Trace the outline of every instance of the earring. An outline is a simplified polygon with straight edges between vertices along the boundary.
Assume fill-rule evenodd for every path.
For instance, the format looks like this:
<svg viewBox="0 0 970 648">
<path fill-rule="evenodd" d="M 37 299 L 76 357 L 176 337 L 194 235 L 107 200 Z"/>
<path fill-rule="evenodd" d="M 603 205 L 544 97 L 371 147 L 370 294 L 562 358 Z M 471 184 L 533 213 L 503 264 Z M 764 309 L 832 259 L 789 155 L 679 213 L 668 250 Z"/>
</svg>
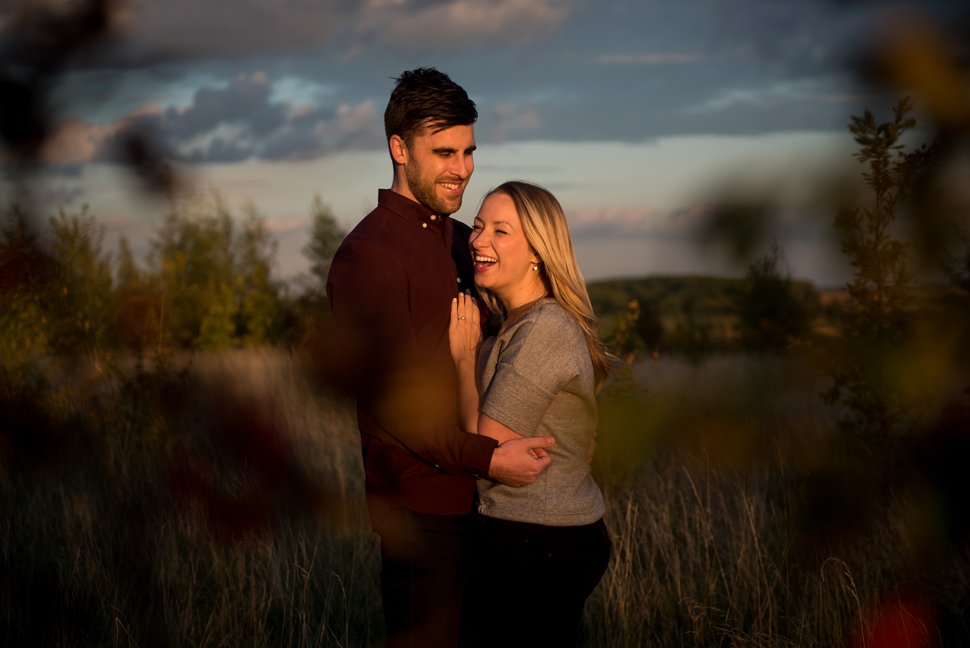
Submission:
<svg viewBox="0 0 970 648">
<path fill-rule="evenodd" d="M 534 262 L 532 265 L 532 268 L 531 268 L 533 272 L 538 272 L 539 266 L 538 262 Z"/>
</svg>

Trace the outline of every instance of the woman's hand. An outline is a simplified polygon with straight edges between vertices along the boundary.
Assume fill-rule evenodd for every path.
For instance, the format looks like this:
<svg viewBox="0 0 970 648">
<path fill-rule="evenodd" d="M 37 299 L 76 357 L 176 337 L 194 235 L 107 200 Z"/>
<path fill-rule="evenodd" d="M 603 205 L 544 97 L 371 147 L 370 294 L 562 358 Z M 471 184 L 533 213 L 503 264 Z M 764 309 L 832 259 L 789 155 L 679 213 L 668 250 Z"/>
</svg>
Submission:
<svg viewBox="0 0 970 648">
<path fill-rule="evenodd" d="M 480 312 L 477 304 L 471 296 L 460 292 L 452 301 L 449 331 L 449 341 L 452 358 L 459 369 L 468 362 L 473 370 L 476 359 L 477 350 L 481 340 Z"/>
<path fill-rule="evenodd" d="M 478 395 L 475 377 L 475 367 L 477 352 L 481 339 L 481 332 L 479 308 L 471 296 L 461 293 L 452 302 L 449 332 L 450 351 L 455 364 L 458 376 L 462 427 L 467 433 L 478 434 Z"/>
</svg>

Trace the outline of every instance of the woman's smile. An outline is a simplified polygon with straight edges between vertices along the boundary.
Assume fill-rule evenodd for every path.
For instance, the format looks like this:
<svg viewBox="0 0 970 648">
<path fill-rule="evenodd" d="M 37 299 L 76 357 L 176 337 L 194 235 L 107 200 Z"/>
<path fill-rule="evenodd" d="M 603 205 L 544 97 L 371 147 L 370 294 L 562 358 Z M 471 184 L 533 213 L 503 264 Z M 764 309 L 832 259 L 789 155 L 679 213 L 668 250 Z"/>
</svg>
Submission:
<svg viewBox="0 0 970 648">
<path fill-rule="evenodd" d="M 485 199 L 475 219 L 470 241 L 471 253 L 474 264 L 476 285 L 493 293 L 505 306 L 507 310 L 536 299 L 545 292 L 538 273 L 532 270 L 538 260 L 524 233 L 521 221 L 511 197 L 501 193 L 494 193 Z"/>
</svg>

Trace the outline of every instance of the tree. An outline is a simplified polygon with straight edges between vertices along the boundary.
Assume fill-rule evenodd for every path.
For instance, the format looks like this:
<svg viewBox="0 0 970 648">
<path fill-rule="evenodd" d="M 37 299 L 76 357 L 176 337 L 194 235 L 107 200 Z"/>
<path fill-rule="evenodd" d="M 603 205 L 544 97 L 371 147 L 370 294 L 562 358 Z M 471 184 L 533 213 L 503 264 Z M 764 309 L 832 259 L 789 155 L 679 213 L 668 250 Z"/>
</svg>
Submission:
<svg viewBox="0 0 970 648">
<path fill-rule="evenodd" d="M 114 328 L 118 337 L 119 344 L 132 351 L 140 351 L 159 344 L 161 332 L 161 312 L 160 294 L 157 288 L 157 282 L 139 267 L 132 253 L 126 237 L 121 237 L 119 241 L 116 282 L 114 293 Z"/>
<path fill-rule="evenodd" d="M 339 225 L 330 208 L 324 204 L 319 195 L 315 195 L 310 211 L 311 220 L 308 243 L 302 249 L 303 254 L 310 262 L 310 273 L 300 278 L 302 286 L 298 297 L 287 304 L 283 327 L 286 337 L 292 340 L 304 340 L 312 338 L 327 328 L 330 312 L 326 299 L 326 283 L 331 261 L 346 233 Z"/>
<path fill-rule="evenodd" d="M 104 230 L 84 207 L 76 215 L 62 211 L 48 222 L 49 230 L 44 240 L 39 237 L 20 208 L 14 205 L 9 210 L 0 233 L 0 311 L 0 329 L 3 339 L 2 355 L 8 359 L 24 359 L 52 352 L 60 355 L 99 354 L 111 338 L 110 302 L 112 287 L 110 257 L 101 250 Z"/>
<path fill-rule="evenodd" d="M 807 306 L 795 293 L 789 270 L 781 270 L 784 255 L 782 247 L 775 241 L 769 251 L 750 265 L 743 285 L 737 296 L 737 306 L 741 339 L 745 347 L 751 350 L 783 350 L 791 340 L 804 338 L 810 329 L 810 320 Z"/>
<path fill-rule="evenodd" d="M 244 344 L 267 344 L 279 341 L 283 317 L 279 284 L 273 279 L 272 269 L 275 262 L 276 244 L 267 230 L 263 219 L 251 203 L 244 208 L 246 216 L 238 226 L 219 197 L 215 195 L 209 199 L 200 199 L 180 206 L 167 215 L 152 243 L 151 266 L 159 297 L 162 342 L 182 348 L 217 349 Z"/>
<path fill-rule="evenodd" d="M 611 352 L 621 359 L 628 365 L 632 365 L 643 350 L 643 343 L 637 334 L 636 327 L 641 314 L 640 306 L 638 300 L 634 298 L 628 301 L 626 311 L 616 313 L 613 327 L 604 342 Z"/>
<path fill-rule="evenodd" d="M 872 202 L 868 207 L 848 206 L 841 207 L 835 222 L 835 228 L 840 237 L 842 252 L 846 255 L 854 269 L 854 277 L 847 287 L 856 309 L 856 317 L 853 323 L 858 333 L 892 337 L 898 335 L 901 329 L 901 316 L 908 310 L 912 277 L 907 264 L 907 252 L 905 244 L 894 237 L 891 227 L 906 195 L 932 158 L 933 149 L 925 144 L 909 150 L 900 140 L 905 133 L 915 128 L 917 120 L 908 116 L 913 103 L 905 97 L 896 104 L 893 121 L 877 124 L 871 112 L 865 111 L 864 116 L 853 116 L 849 128 L 860 148 L 855 158 L 869 169 L 862 174 L 866 184 L 872 191 Z"/>
<path fill-rule="evenodd" d="M 132 252 L 126 236 L 121 236 L 119 240 L 117 282 L 117 286 L 128 285 L 134 285 L 139 283 L 144 280 L 142 271 L 140 270 Z"/>
<path fill-rule="evenodd" d="M 282 317 L 282 308 L 279 288 L 272 278 L 272 269 L 277 247 L 267 230 L 264 222 L 253 205 L 245 208 L 246 214 L 236 245 L 236 262 L 240 296 L 239 328 L 245 343 L 258 345 L 265 344 L 279 339 Z"/>
<path fill-rule="evenodd" d="M 10 204 L 0 227 L 0 360 L 19 364 L 48 350 L 49 331 L 45 300 L 54 265 L 48 254 L 41 248 L 38 237 L 22 209 L 17 204 Z"/>
<path fill-rule="evenodd" d="M 710 319 L 703 317 L 701 313 L 700 300 L 697 295 L 687 294 L 680 301 L 680 313 L 671 336 L 671 346 L 677 349 L 691 364 L 698 364 L 711 354 L 715 347 L 716 341 Z"/>
<path fill-rule="evenodd" d="M 643 306 L 637 298 L 627 300 L 626 310 L 613 313 L 611 317 L 611 325 L 604 339 L 604 343 L 610 351 L 629 365 L 633 365 L 638 358 L 645 352 L 656 358 L 663 343 L 663 329 L 661 321 L 653 308 L 649 305 Z"/>
<path fill-rule="evenodd" d="M 236 336 L 237 284 L 233 259 L 233 225 L 229 212 L 216 195 L 210 200 L 201 199 L 172 210 L 165 218 L 152 242 L 151 265 L 157 278 L 160 294 L 162 342 L 184 348 L 225 348 L 232 344 Z"/>
<path fill-rule="evenodd" d="M 638 317 L 634 326 L 637 333 L 644 346 L 646 351 L 654 358 L 658 357 L 661 349 L 664 343 L 664 331 L 662 322 L 657 311 L 656 307 L 650 304 L 641 304 Z"/>
<path fill-rule="evenodd" d="M 48 307 L 51 321 L 51 348 L 64 356 L 82 353 L 96 354 L 108 345 L 112 326 L 110 302 L 113 284 L 110 257 L 102 251 L 104 227 L 97 222 L 84 205 L 78 214 L 68 214 L 61 210 L 56 218 L 50 220 L 51 239 L 50 250 L 55 266 Z"/>
<path fill-rule="evenodd" d="M 346 233 L 339 225 L 329 207 L 324 205 L 318 193 L 314 198 L 311 208 L 311 225 L 309 241 L 303 249 L 303 253 L 311 261 L 310 272 L 316 284 L 315 288 L 320 294 L 324 294 L 330 263 Z"/>
<path fill-rule="evenodd" d="M 844 406 L 843 424 L 859 433 L 888 434 L 897 433 L 907 426 L 908 413 L 893 381 L 886 371 L 885 360 L 896 351 L 907 335 L 907 316 L 911 309 L 911 275 L 908 269 L 906 244 L 894 237 L 892 226 L 907 194 L 932 158 L 933 149 L 925 144 L 910 149 L 900 141 L 903 135 L 916 127 L 916 120 L 909 116 L 913 104 L 907 98 L 895 104 L 892 121 L 878 123 L 868 109 L 862 116 L 852 116 L 849 129 L 860 149 L 854 157 L 866 168 L 862 176 L 871 193 L 871 200 L 867 206 L 842 206 L 835 220 L 835 228 L 840 237 L 841 248 L 854 270 L 853 278 L 847 285 L 851 307 L 847 313 L 844 346 L 838 353 L 832 369 L 832 385 L 825 395 L 827 401 Z"/>
</svg>

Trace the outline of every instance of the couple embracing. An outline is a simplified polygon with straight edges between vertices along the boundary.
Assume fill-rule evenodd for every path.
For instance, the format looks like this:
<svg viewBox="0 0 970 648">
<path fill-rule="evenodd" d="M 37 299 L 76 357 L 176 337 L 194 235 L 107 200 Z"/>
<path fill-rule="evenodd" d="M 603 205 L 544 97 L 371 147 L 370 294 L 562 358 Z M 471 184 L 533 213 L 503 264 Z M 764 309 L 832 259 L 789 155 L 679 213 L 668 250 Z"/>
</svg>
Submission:
<svg viewBox="0 0 970 648">
<path fill-rule="evenodd" d="M 354 360 L 357 409 L 370 521 L 381 542 L 381 591 L 388 646 L 574 646 L 584 604 L 605 571 L 610 553 L 603 497 L 590 472 L 596 425 L 596 388 L 606 375 L 610 359 L 597 336 L 596 323 L 560 204 L 550 192 L 529 182 L 509 181 L 487 193 L 470 229 L 449 217 L 458 210 L 474 166 L 476 106 L 460 86 L 434 68 L 418 68 L 399 76 L 385 111 L 385 129 L 394 171 L 391 189 L 378 192 L 378 206 L 345 238 L 330 267 L 327 290 L 335 321 L 353 333 L 348 352 Z"/>
</svg>

